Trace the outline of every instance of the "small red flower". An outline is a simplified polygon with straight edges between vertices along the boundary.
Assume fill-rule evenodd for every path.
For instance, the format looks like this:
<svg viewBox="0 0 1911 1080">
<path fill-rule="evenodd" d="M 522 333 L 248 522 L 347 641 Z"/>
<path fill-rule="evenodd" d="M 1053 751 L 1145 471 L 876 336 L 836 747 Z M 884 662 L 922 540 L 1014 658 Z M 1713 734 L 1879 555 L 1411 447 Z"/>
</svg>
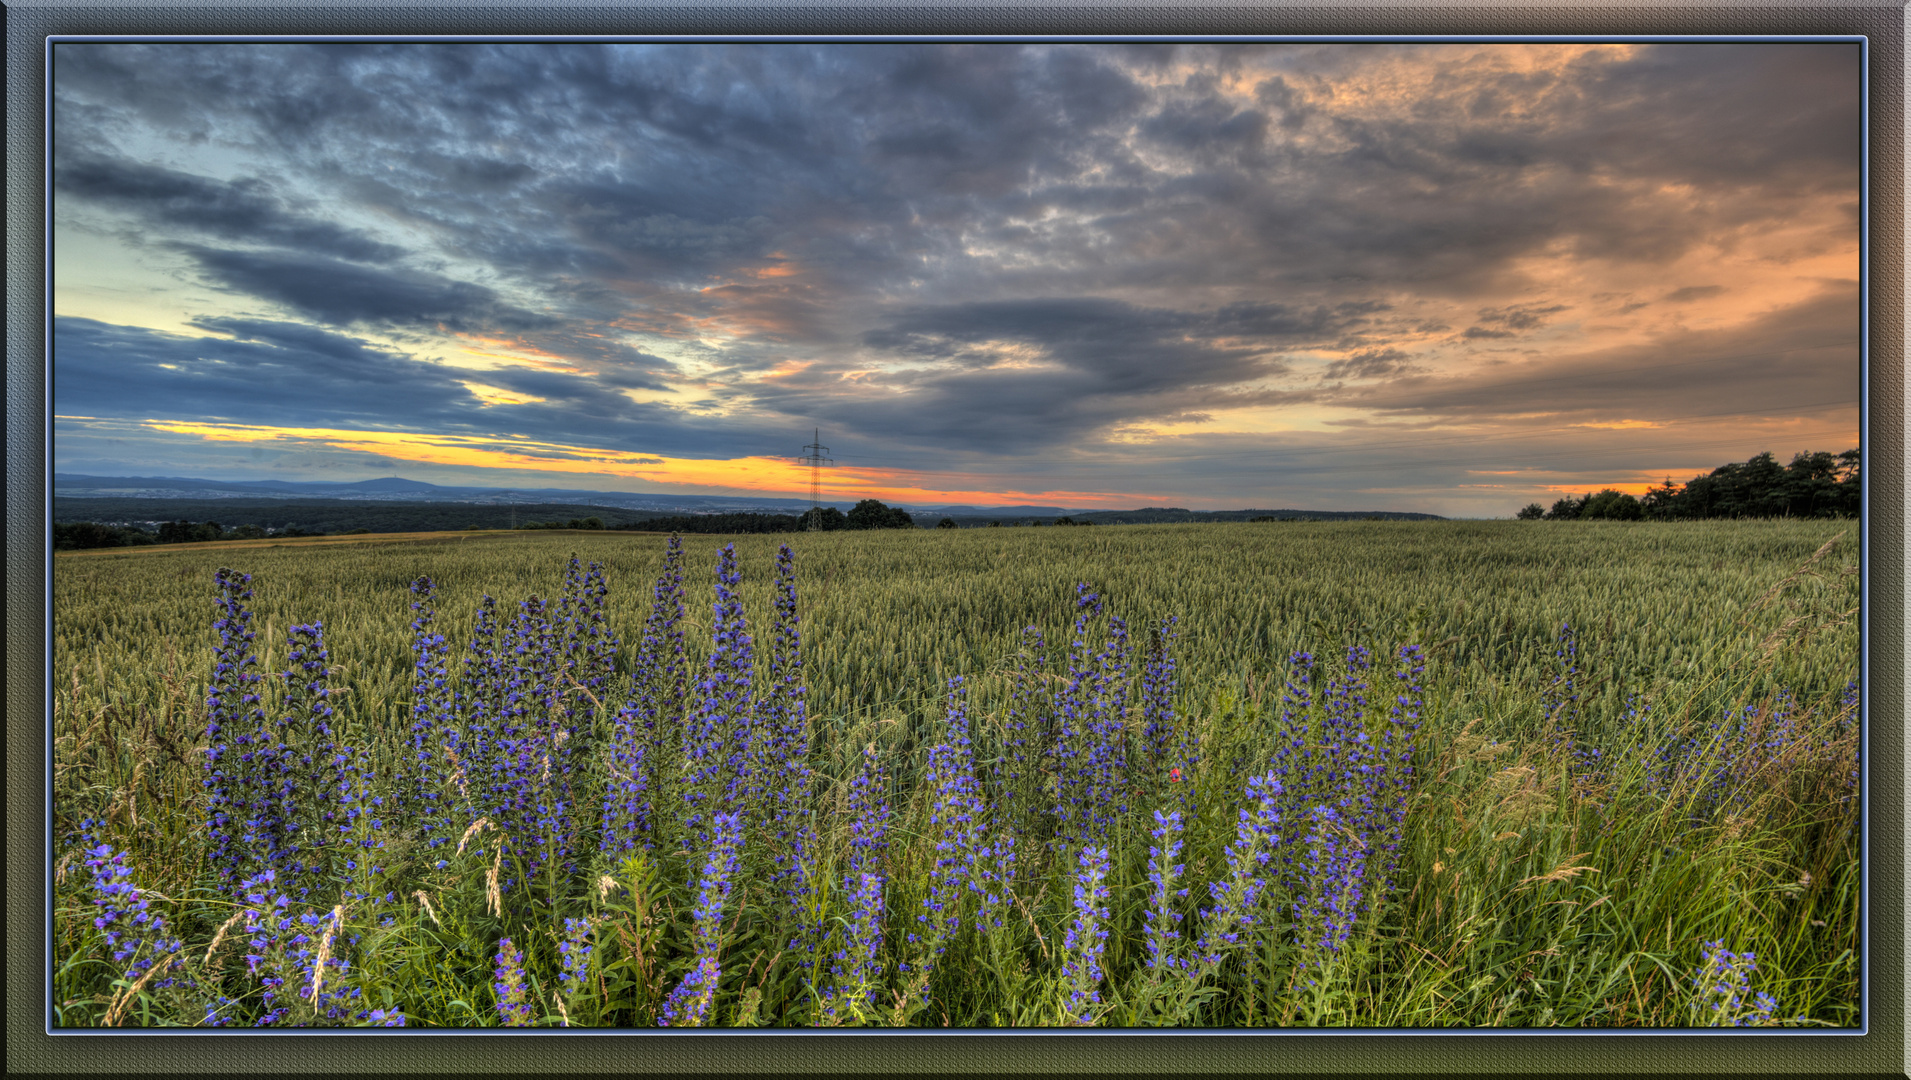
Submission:
<svg viewBox="0 0 1911 1080">
<path fill-rule="evenodd" d="M 1181 770 L 1177 767 L 1170 769 L 1169 778 L 1170 782 L 1180 782 L 1181 778 Z"/>
</svg>

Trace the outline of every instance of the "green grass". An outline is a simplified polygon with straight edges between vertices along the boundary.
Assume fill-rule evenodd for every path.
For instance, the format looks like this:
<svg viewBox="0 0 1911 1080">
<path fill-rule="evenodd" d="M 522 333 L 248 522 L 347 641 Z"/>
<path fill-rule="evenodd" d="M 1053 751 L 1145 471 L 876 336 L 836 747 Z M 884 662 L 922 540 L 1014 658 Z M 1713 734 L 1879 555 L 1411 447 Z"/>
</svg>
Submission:
<svg viewBox="0 0 1911 1080">
<path fill-rule="evenodd" d="M 1372 646 L 1379 678 L 1394 647 L 1419 642 L 1428 652 L 1426 703 L 1397 884 L 1312 988 L 1300 981 L 1290 934 L 1265 933 L 1253 958 L 1235 956 L 1166 1021 L 1204 1026 L 1674 1026 L 1688 1024 L 1701 942 L 1759 955 L 1753 986 L 1817 1025 L 1856 1023 L 1859 873 L 1851 803 L 1833 760 L 1799 751 L 1763 761 L 1727 809 L 1703 814 L 1693 785 L 1657 790 L 1647 773 L 1666 729 L 1697 736 L 1728 707 L 1770 704 L 1781 687 L 1810 707 L 1825 738 L 1835 735 L 1835 698 L 1857 668 L 1855 536 L 1808 563 L 1841 526 L 1822 522 L 1605 523 L 1359 522 L 1286 527 L 1221 525 L 689 537 L 685 631 L 693 650 L 708 648 L 715 547 L 735 540 L 752 630 L 767 636 L 771 557 L 782 539 L 796 547 L 813 751 L 825 811 L 839 804 L 862 745 L 878 743 L 896 775 L 881 1023 L 897 1020 L 905 932 L 930 875 L 923 771 L 950 675 L 966 678 L 980 761 L 995 753 L 1021 627 L 1043 626 L 1055 653 L 1065 645 L 1076 582 L 1090 582 L 1137 631 L 1155 616 L 1180 615 L 1180 707 L 1204 749 L 1185 858 L 1199 893 L 1224 856 L 1246 773 L 1273 750 L 1290 653 L 1335 657 L 1351 642 Z M 174 989 L 126 994 L 90 920 L 87 876 L 71 836 L 82 818 L 101 818 L 197 965 L 234 903 L 214 890 L 204 855 L 199 756 L 212 647 L 212 572 L 227 561 L 252 574 L 264 672 L 278 670 L 289 624 L 325 622 L 344 737 L 389 758 L 411 714 L 410 581 L 431 575 L 455 673 L 483 592 L 505 606 L 558 591 L 567 555 L 603 562 L 610 581 L 609 616 L 628 666 L 662 559 L 664 537 L 569 532 L 311 548 L 105 552 L 56 559 L 53 621 L 56 893 L 56 1005 L 65 1024 L 97 1024 L 122 995 L 125 1023 L 198 1023 L 204 1004 Z M 493 1025 L 490 955 L 502 933 L 525 947 L 541 1015 L 554 1022 L 555 935 L 563 914 L 599 917 L 598 987 L 565 1005 L 570 1022 L 646 1025 L 687 966 L 695 856 L 663 849 L 641 864 L 595 866 L 538 904 L 492 913 L 483 894 L 494 846 L 469 850 L 442 872 L 402 868 L 398 902 L 347 908 L 356 986 L 422 1024 Z M 1061 1016 L 1060 944 L 1072 919 L 1072 854 L 1030 857 L 1031 886 L 1001 930 L 952 938 L 913 1024 L 968 1026 L 1056 1023 Z M 800 964 L 756 868 L 747 870 L 733 907 L 714 1024 L 810 1023 L 821 969 Z M 1148 1023 L 1138 995 L 1149 836 L 1138 806 L 1116 836 L 1101 1023 Z M 1589 785 L 1549 738 L 1541 707 L 1561 622 L 1578 628 L 1581 710 L 1575 737 L 1613 762 L 1608 777 Z M 241 1017 L 257 1006 L 230 955 L 219 978 Z M 840 877 L 822 874 L 811 901 L 819 915 L 841 914 Z M 823 814 L 831 855 L 846 841 L 843 821 Z M 1652 705 L 1651 723 L 1626 720 L 1628 696 Z M 424 890 L 435 914 L 403 894 Z"/>
</svg>

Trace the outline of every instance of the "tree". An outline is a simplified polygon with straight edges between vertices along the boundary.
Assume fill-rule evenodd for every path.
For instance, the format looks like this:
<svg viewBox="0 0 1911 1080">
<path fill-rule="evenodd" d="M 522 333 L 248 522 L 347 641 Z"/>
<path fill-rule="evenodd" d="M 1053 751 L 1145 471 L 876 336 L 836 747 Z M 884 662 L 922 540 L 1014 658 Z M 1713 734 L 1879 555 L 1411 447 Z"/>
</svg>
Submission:
<svg viewBox="0 0 1911 1080">
<path fill-rule="evenodd" d="M 914 521 L 907 511 L 889 507 L 876 499 L 866 499 L 859 502 L 847 515 L 846 526 L 851 529 L 914 528 Z"/>
<path fill-rule="evenodd" d="M 1838 455 L 1840 478 L 1838 495 L 1837 512 L 1842 515 L 1855 517 L 1859 515 L 1861 507 L 1862 480 L 1860 451 L 1855 448 Z"/>
<path fill-rule="evenodd" d="M 1638 500 L 1609 489 L 1596 496 L 1559 500 L 1543 517 L 1556 520 L 1605 518 L 1667 520 L 1695 520 L 1728 518 L 1802 517 L 1806 518 L 1856 516 L 1861 509 L 1861 451 L 1854 449 L 1835 455 L 1828 452 L 1800 452 L 1784 467 L 1767 451 L 1742 462 L 1725 464 L 1680 486 L 1668 477 Z M 1636 501 L 1638 518 L 1632 513 Z"/>
<path fill-rule="evenodd" d="M 1585 502 L 1578 516 L 1584 520 L 1617 520 L 1634 521 L 1643 519 L 1644 511 L 1639 501 L 1631 495 L 1612 489 L 1603 489 Z"/>
<path fill-rule="evenodd" d="M 210 521 L 197 524 L 183 520 L 160 523 L 158 534 L 159 543 L 181 543 L 214 541 L 222 539 L 224 535 L 224 529 L 219 523 Z"/>
<path fill-rule="evenodd" d="M 1577 499 L 1568 496 L 1557 500 L 1549 511 L 1545 515 L 1546 520 L 1574 520 L 1579 517 L 1581 511 L 1589 500 L 1591 496 L 1583 496 Z"/>
<path fill-rule="evenodd" d="M 955 529 L 958 527 L 955 521 L 951 518 L 945 516 L 939 520 L 936 526 L 937 529 Z"/>
<path fill-rule="evenodd" d="M 1538 503 L 1530 503 L 1516 514 L 1516 520 L 1540 520 L 1544 515 L 1544 508 Z M 1272 518 L 1255 518 L 1254 521 L 1273 520 Z"/>
<path fill-rule="evenodd" d="M 831 531 L 850 527 L 846 517 L 842 512 L 834 507 L 815 507 L 803 514 L 799 519 L 799 528 L 803 531 Z"/>
<path fill-rule="evenodd" d="M 1680 501 L 1683 494 L 1683 487 L 1674 484 L 1668 476 L 1662 485 L 1650 489 L 1641 500 L 1642 509 L 1648 519 L 1671 519 L 1681 516 L 1682 508 Z"/>
</svg>

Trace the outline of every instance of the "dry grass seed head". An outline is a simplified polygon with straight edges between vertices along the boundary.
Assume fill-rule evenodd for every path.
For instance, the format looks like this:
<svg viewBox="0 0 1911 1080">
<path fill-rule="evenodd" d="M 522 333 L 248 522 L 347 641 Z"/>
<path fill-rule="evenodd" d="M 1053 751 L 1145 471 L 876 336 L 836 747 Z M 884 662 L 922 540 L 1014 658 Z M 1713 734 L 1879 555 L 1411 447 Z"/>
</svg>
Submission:
<svg viewBox="0 0 1911 1080">
<path fill-rule="evenodd" d="M 310 1001 L 316 1006 L 331 954 L 332 943 L 342 924 L 343 904 L 336 904 L 331 914 L 331 919 L 320 941 L 314 971 Z"/>
<path fill-rule="evenodd" d="M 124 1011 L 151 980 L 161 971 L 171 968 L 184 951 L 179 950 L 162 959 L 156 960 L 138 980 L 115 998 L 104 1019 L 103 1026 L 110 1027 L 117 1026 Z"/>
<path fill-rule="evenodd" d="M 501 841 L 492 867 L 487 871 L 486 886 L 487 909 L 499 918 L 503 917 L 501 889 L 499 879 L 503 849 L 503 844 Z"/>
<path fill-rule="evenodd" d="M 481 816 L 466 829 L 456 849 L 456 855 L 463 855 L 467 845 L 471 838 L 485 828 L 493 827 L 487 818 Z"/>
<path fill-rule="evenodd" d="M 1587 865 L 1573 865 L 1574 860 L 1586 857 L 1591 852 L 1580 852 L 1568 857 L 1552 870 L 1547 873 L 1526 878 L 1517 883 L 1518 888 L 1535 883 L 1550 883 L 1572 879 L 1582 872 L 1600 873 L 1597 868 Z"/>
<path fill-rule="evenodd" d="M 224 942 L 230 929 L 244 917 L 245 911 L 241 910 L 228 919 L 218 928 L 202 962 L 206 966 L 211 969 L 216 953 Z M 209 970 L 209 975 L 216 974 L 216 969 Z"/>
</svg>

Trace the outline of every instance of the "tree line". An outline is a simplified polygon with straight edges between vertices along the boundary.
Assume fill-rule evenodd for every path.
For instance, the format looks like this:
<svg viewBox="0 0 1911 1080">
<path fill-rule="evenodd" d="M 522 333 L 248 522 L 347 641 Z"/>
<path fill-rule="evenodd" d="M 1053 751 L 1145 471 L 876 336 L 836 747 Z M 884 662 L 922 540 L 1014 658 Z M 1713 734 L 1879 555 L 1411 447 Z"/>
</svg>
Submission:
<svg viewBox="0 0 1911 1080">
<path fill-rule="evenodd" d="M 909 512 L 871 499 L 861 501 L 846 514 L 832 507 L 817 508 L 802 515 L 739 513 L 654 517 L 609 523 L 597 515 L 522 522 L 515 527 L 520 530 L 609 530 L 668 532 L 687 534 L 752 534 L 808 531 L 814 518 L 822 530 L 844 529 L 917 528 Z M 53 524 L 53 549 L 66 550 L 234 540 L 400 531 L 435 531 L 401 515 L 398 528 L 352 528 L 340 530 L 310 530 L 294 525 L 278 528 L 249 524 L 227 527 L 216 521 L 177 520 L 158 523 L 156 531 L 134 525 L 84 521 Z M 955 522 L 945 517 L 938 527 L 955 528 Z M 465 530 L 481 530 L 485 525 L 467 524 Z"/>
<path fill-rule="evenodd" d="M 294 527 L 278 530 L 270 530 L 255 524 L 245 524 L 228 528 L 215 521 L 196 522 L 177 520 L 159 523 L 156 531 L 149 531 L 135 525 L 117 525 L 92 522 L 56 522 L 52 528 L 53 548 L 57 550 L 142 546 L 149 545 L 324 535 Z M 370 530 L 358 529 L 350 531 L 364 533 Z"/>
<path fill-rule="evenodd" d="M 1859 514 L 1862 477 L 1860 450 L 1855 448 L 1835 455 L 1826 451 L 1796 453 L 1789 465 L 1781 466 L 1769 450 L 1740 463 L 1730 463 L 1678 485 L 1669 478 L 1639 498 L 1610 488 L 1586 496 L 1561 498 L 1549 509 L 1532 502 L 1515 515 L 1522 520 L 1691 520 L 1730 518 L 1821 518 L 1854 517 Z"/>
</svg>

